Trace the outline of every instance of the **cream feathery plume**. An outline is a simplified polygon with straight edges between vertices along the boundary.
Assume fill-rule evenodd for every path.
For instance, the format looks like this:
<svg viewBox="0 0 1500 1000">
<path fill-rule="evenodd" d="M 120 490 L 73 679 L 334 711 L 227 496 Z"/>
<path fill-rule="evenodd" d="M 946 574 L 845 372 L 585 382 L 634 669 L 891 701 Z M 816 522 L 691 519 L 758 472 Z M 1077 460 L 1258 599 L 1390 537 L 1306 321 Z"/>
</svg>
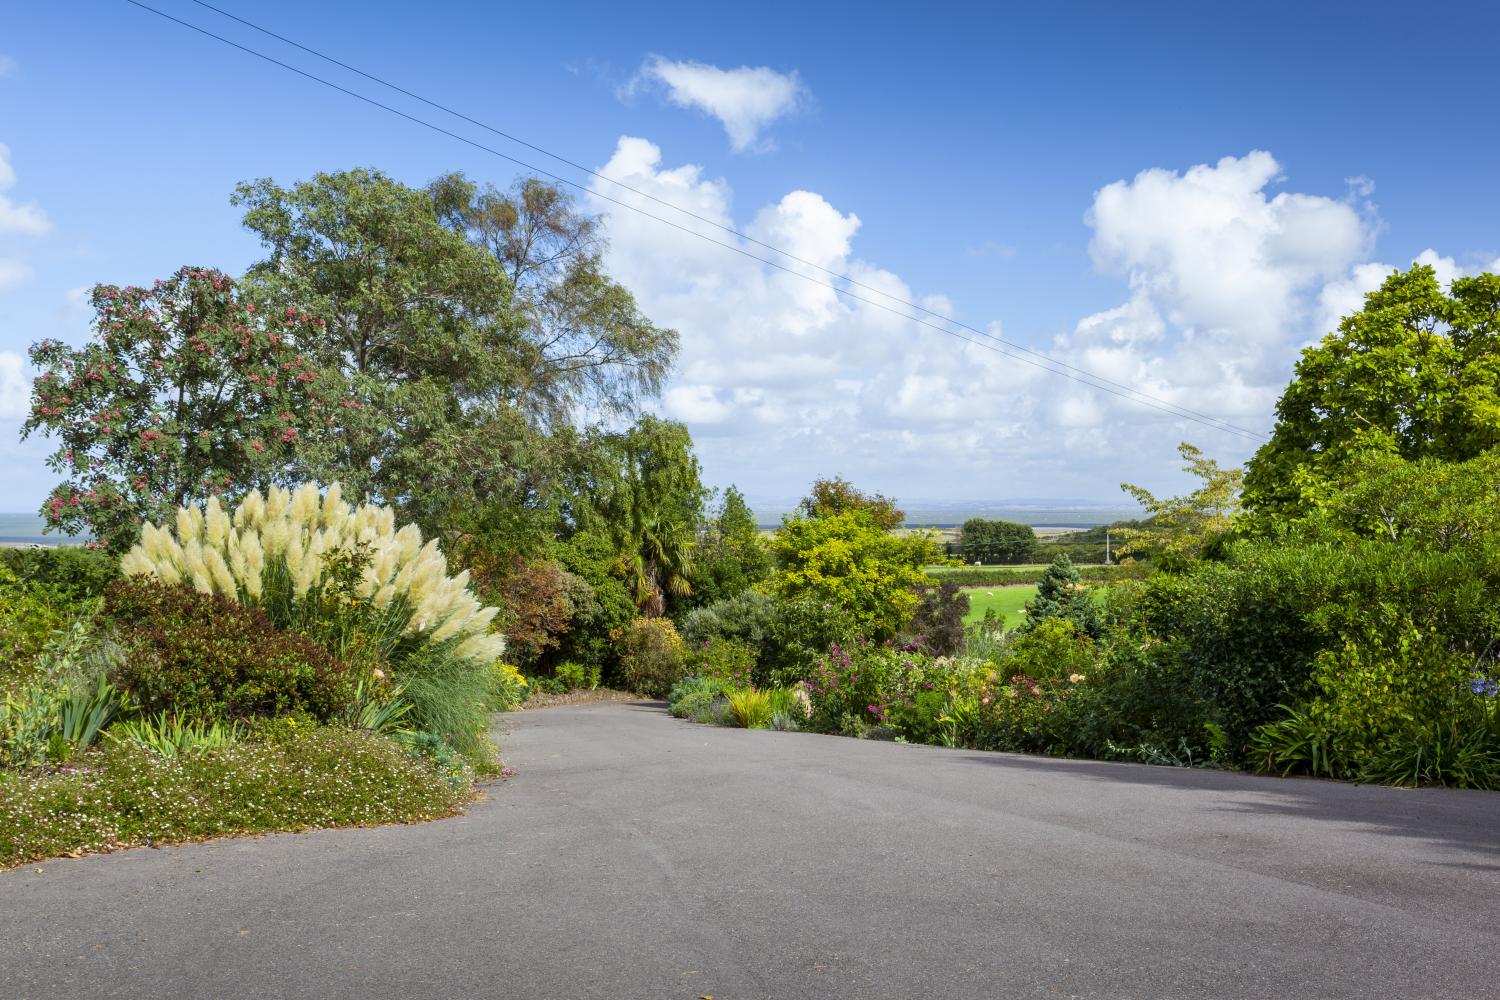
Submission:
<svg viewBox="0 0 1500 1000">
<path fill-rule="evenodd" d="M 207 544 L 216 548 L 222 547 L 231 526 L 230 518 L 223 512 L 218 497 L 214 496 L 209 498 L 206 504 L 204 515 L 204 536 Z"/>
</svg>

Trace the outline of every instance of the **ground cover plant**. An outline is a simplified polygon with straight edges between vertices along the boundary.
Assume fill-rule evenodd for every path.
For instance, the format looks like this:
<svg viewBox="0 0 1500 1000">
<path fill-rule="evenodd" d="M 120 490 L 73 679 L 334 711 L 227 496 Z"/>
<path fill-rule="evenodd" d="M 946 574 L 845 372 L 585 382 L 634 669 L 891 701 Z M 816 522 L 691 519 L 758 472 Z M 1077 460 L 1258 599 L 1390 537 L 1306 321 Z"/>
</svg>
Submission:
<svg viewBox="0 0 1500 1000">
<path fill-rule="evenodd" d="M 142 844 L 161 844 L 233 834 L 420 821 L 453 814 L 468 800 L 468 784 L 450 780 L 437 764 L 384 737 L 347 728 L 287 725 L 254 737 L 223 741 L 221 745 L 166 755 L 132 738 L 120 738 L 66 768 L 0 772 L 0 868 L 54 855 L 106 851 Z"/>
</svg>

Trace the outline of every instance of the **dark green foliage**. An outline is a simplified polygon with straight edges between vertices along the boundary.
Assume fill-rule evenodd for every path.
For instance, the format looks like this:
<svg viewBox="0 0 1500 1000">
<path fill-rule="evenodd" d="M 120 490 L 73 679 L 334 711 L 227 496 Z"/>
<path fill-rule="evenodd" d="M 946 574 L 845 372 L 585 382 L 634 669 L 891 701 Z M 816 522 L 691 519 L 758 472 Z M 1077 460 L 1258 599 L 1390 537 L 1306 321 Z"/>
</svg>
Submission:
<svg viewBox="0 0 1500 1000">
<path fill-rule="evenodd" d="M 769 576 L 772 569 L 771 559 L 753 515 L 738 490 L 730 486 L 713 514 L 699 529 L 692 582 L 691 604 L 701 607 L 739 595 Z"/>
<path fill-rule="evenodd" d="M 786 686 L 807 678 L 815 665 L 835 643 L 845 642 L 854 636 L 856 628 L 853 620 L 843 609 L 831 604 L 809 599 L 776 601 L 774 614 L 768 624 L 756 679 L 757 683 L 772 683 L 778 686 Z"/>
<path fill-rule="evenodd" d="M 1018 564 L 1036 562 L 1040 557 L 1039 543 L 1034 531 L 1030 526 L 1013 522 L 972 517 L 963 524 L 956 555 L 966 563 L 1001 564 Z"/>
<path fill-rule="evenodd" d="M 1097 608 L 1078 571 L 1066 555 L 1058 555 L 1040 580 L 1036 597 L 1026 604 L 1026 622 L 1020 628 L 1027 632 L 1048 619 L 1057 618 L 1066 619 L 1080 632 L 1096 639 L 1102 634 L 1102 625 Z"/>
<path fill-rule="evenodd" d="M 964 617 L 969 611 L 970 599 L 956 584 L 947 581 L 934 585 L 924 585 L 916 589 L 921 600 L 906 631 L 911 644 L 924 652 L 936 655 L 950 655 L 958 652 L 963 645 L 965 637 Z"/>
<path fill-rule="evenodd" d="M 47 548 L 0 548 L 0 564 L 11 571 L 21 586 L 36 594 L 69 603 L 78 604 L 100 596 L 108 584 L 118 576 L 118 559 L 107 553 L 76 546 L 60 546 Z"/>
<path fill-rule="evenodd" d="M 230 719 L 304 712 L 322 721 L 339 717 L 354 695 L 355 671 L 308 637 L 277 629 L 263 612 L 217 595 L 204 595 L 187 588 L 130 580 L 113 582 L 105 591 L 105 612 L 118 629 L 119 640 L 129 650 L 112 672 L 112 679 L 149 711 L 162 711 L 200 719 Z"/>
<path fill-rule="evenodd" d="M 567 540 L 556 543 L 554 548 L 556 559 L 575 577 L 587 585 L 587 593 L 576 587 L 568 593 L 575 613 L 568 629 L 560 638 L 556 656 L 562 659 L 600 665 L 608 677 L 618 663 L 610 633 L 630 622 L 637 614 L 635 603 L 626 584 L 614 571 L 617 556 L 610 538 L 602 531 L 578 531 Z"/>
</svg>

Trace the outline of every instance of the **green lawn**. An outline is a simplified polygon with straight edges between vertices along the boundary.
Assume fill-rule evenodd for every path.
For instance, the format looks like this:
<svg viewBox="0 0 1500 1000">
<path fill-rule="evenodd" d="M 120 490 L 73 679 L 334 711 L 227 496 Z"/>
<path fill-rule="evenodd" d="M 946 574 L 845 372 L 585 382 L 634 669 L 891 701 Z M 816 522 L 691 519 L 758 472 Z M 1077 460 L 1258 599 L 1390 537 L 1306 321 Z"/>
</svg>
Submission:
<svg viewBox="0 0 1500 1000">
<path fill-rule="evenodd" d="M 994 609 L 997 614 L 1003 614 L 1006 628 L 1015 628 L 1025 619 L 1021 611 L 1027 601 L 1036 595 L 1038 588 L 1034 585 L 973 587 L 963 589 L 970 599 L 970 609 L 965 618 L 965 624 L 980 621 L 988 609 Z"/>
</svg>

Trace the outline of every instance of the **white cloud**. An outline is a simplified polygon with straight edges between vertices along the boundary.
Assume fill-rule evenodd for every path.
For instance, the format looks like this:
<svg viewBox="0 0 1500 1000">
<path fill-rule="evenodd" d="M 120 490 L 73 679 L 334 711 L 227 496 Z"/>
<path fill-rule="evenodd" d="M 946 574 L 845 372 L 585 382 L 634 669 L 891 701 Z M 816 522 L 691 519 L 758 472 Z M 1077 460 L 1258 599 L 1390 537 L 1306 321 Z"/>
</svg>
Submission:
<svg viewBox="0 0 1500 1000">
<path fill-rule="evenodd" d="M 9 351 L 0 351 L 0 420 L 16 420 L 23 419 L 29 411 L 31 386 L 30 381 L 26 376 L 26 364 L 20 353 Z"/>
<path fill-rule="evenodd" d="M 22 261 L 6 258 L 0 258 L 0 291 L 16 287 L 29 281 L 33 275 L 32 269 Z"/>
<path fill-rule="evenodd" d="M 762 132 L 774 121 L 797 110 L 807 99 L 808 93 L 797 72 L 781 73 L 767 67 L 742 66 L 731 70 L 693 61 L 674 61 L 652 56 L 625 90 L 631 94 L 642 86 L 654 83 L 664 86 L 670 101 L 679 106 L 703 111 L 721 122 L 735 151 L 770 148 L 760 140 Z"/>
<path fill-rule="evenodd" d="M 591 206 L 608 214 L 609 270 L 634 292 L 648 316 L 682 333 L 678 378 L 663 396 L 662 412 L 690 424 L 710 480 L 765 494 L 797 495 L 814 476 L 843 474 L 868 487 L 910 497 L 1089 496 L 1109 502 L 1120 479 L 1171 484 L 1180 481 L 1176 443 L 1191 439 L 1221 461 L 1243 461 L 1256 443 L 1051 374 L 1014 358 L 940 334 L 908 319 L 840 294 L 825 272 L 781 261 L 816 280 L 807 281 L 600 201 Z M 1253 153 L 1182 171 L 1150 170 L 1100 189 L 1088 214 L 1097 266 L 1129 284 L 1122 304 L 1081 318 L 1066 332 L 1036 345 L 1054 357 L 1170 403 L 1258 430 L 1267 429 L 1299 347 L 1390 271 L 1366 256 L 1377 222 L 1372 209 L 1322 195 L 1270 190 L 1281 170 L 1269 153 Z M 951 316 L 962 312 L 938 290 L 914 289 L 904 276 L 858 256 L 859 216 L 812 191 L 796 190 L 758 208 L 736 210 L 730 185 L 692 165 L 665 165 L 660 148 L 643 139 L 623 137 L 601 173 L 860 282 L 859 297 L 879 299 L 873 288 Z M 624 201 L 633 197 L 601 182 L 597 190 Z M 722 231 L 703 229 L 716 242 L 736 242 Z M 750 254 L 770 254 L 751 243 L 735 243 Z"/>
<path fill-rule="evenodd" d="M 25 205 L 17 205 L 4 195 L 0 195 L 0 235 L 8 234 L 40 236 L 52 231 L 52 224 L 42 209 L 33 203 Z M 16 184 L 17 177 L 10 161 L 10 149 L 0 142 L 0 191 L 8 190 Z"/>
<path fill-rule="evenodd" d="M 1298 317 L 1303 292 L 1341 276 L 1366 253 L 1372 236 L 1357 210 L 1348 203 L 1325 197 L 1284 192 L 1268 198 L 1266 188 L 1280 178 L 1280 167 L 1270 152 L 1254 151 L 1241 158 L 1225 157 L 1213 165 L 1196 165 L 1182 174 L 1158 168 L 1142 171 L 1131 181 L 1117 181 L 1099 191 L 1086 218 L 1095 231 L 1090 250 L 1101 271 L 1126 275 L 1134 289 L 1149 296 L 1175 325 L 1198 331 L 1230 331 L 1260 340 L 1277 340 Z"/>
</svg>

